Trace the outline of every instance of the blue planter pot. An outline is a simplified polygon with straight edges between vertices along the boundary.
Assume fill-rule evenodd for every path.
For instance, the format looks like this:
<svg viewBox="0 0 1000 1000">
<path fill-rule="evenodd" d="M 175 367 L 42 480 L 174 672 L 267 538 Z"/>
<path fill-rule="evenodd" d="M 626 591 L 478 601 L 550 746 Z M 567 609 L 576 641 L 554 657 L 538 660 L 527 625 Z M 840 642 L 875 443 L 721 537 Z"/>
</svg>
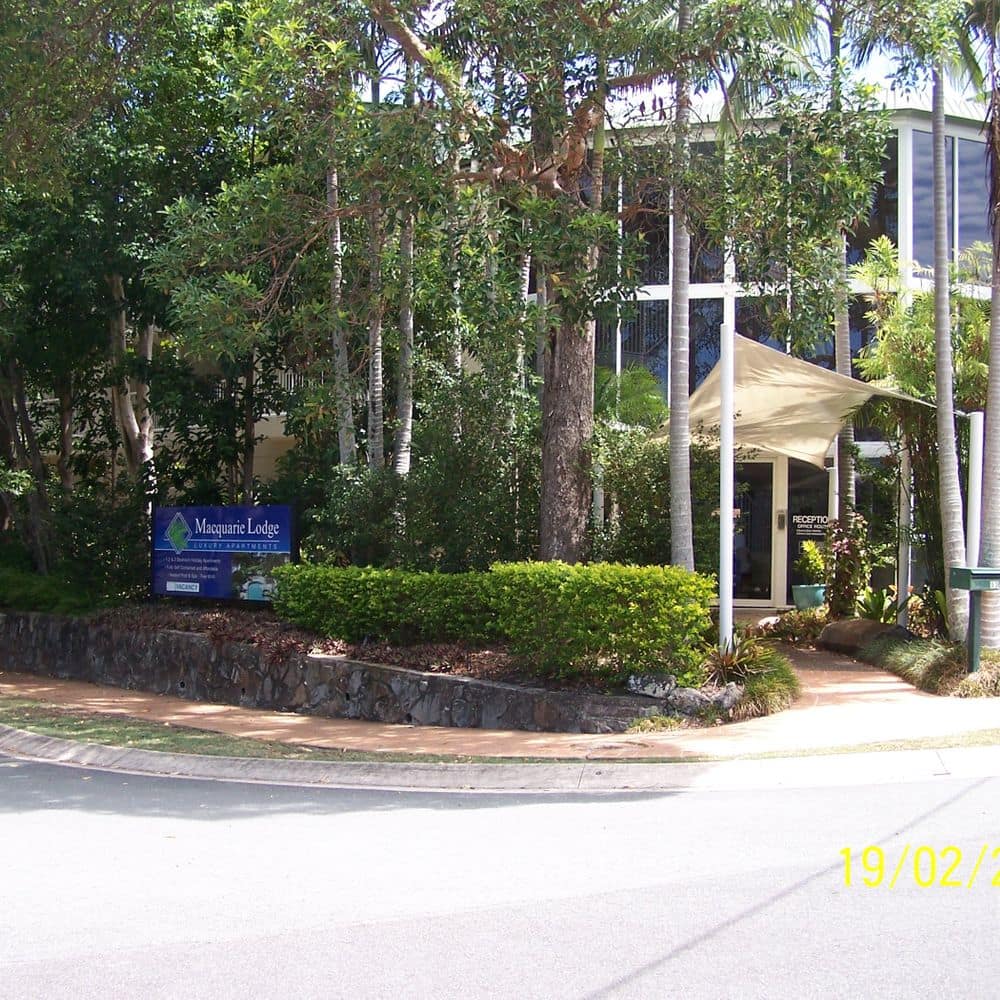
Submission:
<svg viewBox="0 0 1000 1000">
<path fill-rule="evenodd" d="M 792 594 L 795 607 L 800 610 L 805 610 L 822 606 L 825 602 L 826 596 L 826 584 L 803 584 L 792 586 Z"/>
</svg>

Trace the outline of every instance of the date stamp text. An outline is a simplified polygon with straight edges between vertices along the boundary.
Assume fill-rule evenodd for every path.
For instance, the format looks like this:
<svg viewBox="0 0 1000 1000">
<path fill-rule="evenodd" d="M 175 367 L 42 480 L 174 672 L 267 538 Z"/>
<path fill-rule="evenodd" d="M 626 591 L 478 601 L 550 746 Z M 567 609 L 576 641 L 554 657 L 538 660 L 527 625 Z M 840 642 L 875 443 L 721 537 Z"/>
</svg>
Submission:
<svg viewBox="0 0 1000 1000">
<path fill-rule="evenodd" d="M 846 847 L 839 852 L 843 860 L 844 883 L 845 887 L 890 888 L 907 885 L 923 888 L 960 888 L 971 889 L 978 883 L 1000 888 L 1000 846 L 983 845 L 975 852 L 966 852 L 954 845 L 939 847 L 906 844 L 902 849 L 891 854 L 881 846 L 871 845 L 858 849 Z"/>
</svg>

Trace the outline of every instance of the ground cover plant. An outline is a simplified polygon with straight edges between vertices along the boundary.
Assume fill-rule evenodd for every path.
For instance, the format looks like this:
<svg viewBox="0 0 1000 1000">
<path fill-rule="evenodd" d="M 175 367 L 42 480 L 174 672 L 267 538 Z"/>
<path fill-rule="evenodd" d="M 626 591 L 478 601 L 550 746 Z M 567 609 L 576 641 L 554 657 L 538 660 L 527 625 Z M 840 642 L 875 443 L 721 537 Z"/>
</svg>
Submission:
<svg viewBox="0 0 1000 1000">
<path fill-rule="evenodd" d="M 919 689 L 933 694 L 963 697 L 1000 697 L 1000 652 L 992 650 L 982 650 L 980 671 L 970 674 L 967 670 L 967 650 L 965 645 L 940 638 L 902 642 L 893 637 L 884 637 L 868 645 L 861 653 L 861 658 L 877 665 L 899 676 Z"/>
</svg>

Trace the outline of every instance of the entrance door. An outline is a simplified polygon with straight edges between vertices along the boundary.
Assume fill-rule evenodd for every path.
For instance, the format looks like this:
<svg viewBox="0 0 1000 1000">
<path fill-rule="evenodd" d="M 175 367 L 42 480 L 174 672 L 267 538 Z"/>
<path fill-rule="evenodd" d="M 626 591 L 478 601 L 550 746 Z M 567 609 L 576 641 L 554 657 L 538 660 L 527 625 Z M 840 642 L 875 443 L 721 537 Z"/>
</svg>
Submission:
<svg viewBox="0 0 1000 1000">
<path fill-rule="evenodd" d="M 734 519 L 734 598 L 738 600 L 770 602 L 772 593 L 772 565 L 774 470 L 771 462 L 736 463 L 735 470 L 736 495 L 735 503 L 740 515 Z"/>
<path fill-rule="evenodd" d="M 829 472 L 790 458 L 788 465 L 788 501 L 789 525 L 787 545 L 788 575 L 787 602 L 792 603 L 791 585 L 805 582 L 793 566 L 798 558 L 804 541 L 811 540 L 821 544 L 826 536 L 829 499 Z"/>
</svg>

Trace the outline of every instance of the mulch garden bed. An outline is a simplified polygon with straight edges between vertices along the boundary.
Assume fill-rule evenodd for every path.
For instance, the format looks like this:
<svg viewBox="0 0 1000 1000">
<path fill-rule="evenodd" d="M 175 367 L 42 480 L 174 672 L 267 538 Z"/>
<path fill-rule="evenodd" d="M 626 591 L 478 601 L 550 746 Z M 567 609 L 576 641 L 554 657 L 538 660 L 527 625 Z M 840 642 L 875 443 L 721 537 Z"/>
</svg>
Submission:
<svg viewBox="0 0 1000 1000">
<path fill-rule="evenodd" d="M 399 645 L 382 642 L 351 643 L 326 637 L 283 621 L 267 608 L 217 607 L 147 604 L 123 606 L 102 612 L 94 620 L 118 628 L 183 631 L 204 634 L 214 642 L 234 642 L 255 645 L 273 662 L 282 662 L 292 655 L 314 652 L 427 672 L 464 676 L 483 680 L 550 689 L 615 693 L 590 681 L 545 679 L 532 674 L 500 643 L 486 648 L 460 642 Z"/>
</svg>

